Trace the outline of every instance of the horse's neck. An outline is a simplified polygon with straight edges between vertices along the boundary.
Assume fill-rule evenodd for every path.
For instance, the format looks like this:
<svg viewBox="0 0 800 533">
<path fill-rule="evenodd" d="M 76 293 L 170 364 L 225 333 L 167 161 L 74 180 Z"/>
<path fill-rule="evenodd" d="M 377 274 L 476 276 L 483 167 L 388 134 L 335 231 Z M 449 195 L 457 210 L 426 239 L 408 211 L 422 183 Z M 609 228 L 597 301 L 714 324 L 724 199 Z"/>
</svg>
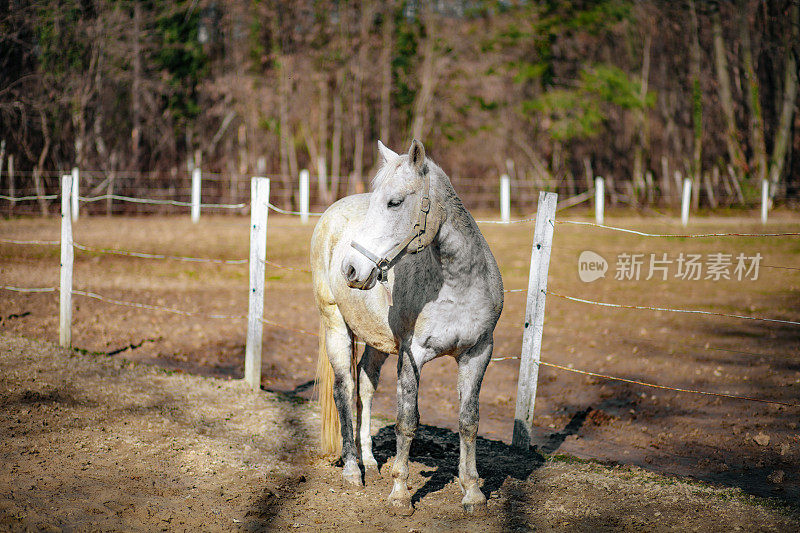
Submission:
<svg viewBox="0 0 800 533">
<path fill-rule="evenodd" d="M 481 245 L 483 240 L 473 219 L 456 197 L 447 207 L 447 216 L 438 233 L 436 241 L 438 256 L 440 262 L 445 283 L 458 285 L 471 284 L 485 267 L 485 255 Z"/>
</svg>

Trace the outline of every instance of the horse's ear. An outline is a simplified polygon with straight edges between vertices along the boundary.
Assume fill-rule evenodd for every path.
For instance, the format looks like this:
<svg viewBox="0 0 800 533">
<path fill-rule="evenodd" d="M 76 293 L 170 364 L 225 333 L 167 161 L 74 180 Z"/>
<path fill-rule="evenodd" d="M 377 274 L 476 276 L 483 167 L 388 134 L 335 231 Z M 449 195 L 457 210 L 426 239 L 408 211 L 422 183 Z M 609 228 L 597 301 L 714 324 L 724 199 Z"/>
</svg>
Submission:
<svg viewBox="0 0 800 533">
<path fill-rule="evenodd" d="M 378 144 L 379 152 L 384 162 L 388 162 L 400 156 L 390 149 L 385 146 L 379 139 Z"/>
<path fill-rule="evenodd" d="M 413 168 L 417 170 L 421 170 L 423 166 L 425 158 L 425 150 L 421 142 L 415 139 L 413 139 L 411 144 L 408 155 L 409 155 L 409 160 Z"/>
</svg>

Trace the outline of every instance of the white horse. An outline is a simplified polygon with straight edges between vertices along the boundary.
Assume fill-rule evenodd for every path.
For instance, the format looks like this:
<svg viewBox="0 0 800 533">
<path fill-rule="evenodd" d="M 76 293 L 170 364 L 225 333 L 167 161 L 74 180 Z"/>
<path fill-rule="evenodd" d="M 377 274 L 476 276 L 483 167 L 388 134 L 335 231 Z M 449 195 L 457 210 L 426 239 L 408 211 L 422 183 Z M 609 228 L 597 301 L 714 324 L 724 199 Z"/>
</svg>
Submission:
<svg viewBox="0 0 800 533">
<path fill-rule="evenodd" d="M 321 319 L 318 373 L 322 419 L 323 453 L 337 453 L 341 444 L 344 480 L 359 486 L 362 482 L 353 427 L 358 424 L 361 458 L 367 477 L 377 473 L 370 432 L 370 410 L 381 367 L 389 354 L 398 354 L 396 457 L 392 468 L 393 488 L 388 500 L 397 514 L 414 513 L 407 484 L 409 449 L 419 422 L 417 399 L 420 371 L 425 363 L 443 355 L 453 356 L 458 365 L 460 456 L 458 481 L 464 495 L 462 503 L 466 512 L 484 511 L 487 500 L 478 485 L 475 450 L 479 416 L 479 391 L 493 348 L 493 332 L 503 306 L 503 285 L 497 264 L 473 217 L 464 207 L 444 172 L 425 156 L 424 146 L 414 139 L 407 155 L 399 155 L 378 142 L 382 166 L 373 181 L 373 193 L 349 196 L 334 203 L 319 220 L 312 237 L 311 258 L 314 291 Z M 351 405 L 355 385 L 352 373 L 356 368 L 360 408 L 355 425 Z M 355 337 L 367 344 L 360 362 L 356 362 Z"/>
</svg>

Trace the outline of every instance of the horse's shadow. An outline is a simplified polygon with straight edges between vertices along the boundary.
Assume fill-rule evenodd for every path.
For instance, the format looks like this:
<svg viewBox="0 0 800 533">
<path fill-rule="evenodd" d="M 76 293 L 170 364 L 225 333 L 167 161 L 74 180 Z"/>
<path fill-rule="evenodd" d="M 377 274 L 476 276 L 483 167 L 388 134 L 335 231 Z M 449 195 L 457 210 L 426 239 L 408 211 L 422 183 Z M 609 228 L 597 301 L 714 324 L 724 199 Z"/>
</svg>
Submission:
<svg viewBox="0 0 800 533">
<path fill-rule="evenodd" d="M 441 490 L 458 475 L 460 434 L 447 429 L 425 425 L 419 425 L 411 446 L 409 459 L 431 468 L 420 473 L 428 478 L 424 485 L 413 494 L 411 502 L 416 503 L 430 493 Z M 524 480 L 545 462 L 545 458 L 534 446 L 524 451 L 499 441 L 478 437 L 476 444 L 476 459 L 479 475 L 484 481 L 482 489 L 487 498 L 499 488 L 508 477 Z M 395 425 L 382 427 L 373 439 L 373 453 L 381 469 L 396 452 Z M 566 437 L 579 429 L 586 417 L 586 413 L 582 412 L 577 414 L 564 430 L 549 435 L 541 448 L 545 453 L 551 453 L 557 449 Z"/>
</svg>

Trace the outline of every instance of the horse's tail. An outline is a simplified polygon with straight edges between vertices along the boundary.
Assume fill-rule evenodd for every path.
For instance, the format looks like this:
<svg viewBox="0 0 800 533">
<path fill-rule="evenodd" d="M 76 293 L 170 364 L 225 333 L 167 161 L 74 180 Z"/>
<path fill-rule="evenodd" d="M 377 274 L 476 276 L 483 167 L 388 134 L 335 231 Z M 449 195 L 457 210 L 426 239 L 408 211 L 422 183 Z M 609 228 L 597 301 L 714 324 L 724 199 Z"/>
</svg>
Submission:
<svg viewBox="0 0 800 533">
<path fill-rule="evenodd" d="M 324 325 L 320 325 L 319 350 L 316 373 L 316 381 L 320 411 L 320 443 L 322 456 L 340 456 L 342 447 L 341 426 L 333 395 L 334 379 L 334 372 L 326 352 L 326 334 Z M 353 358 L 355 355 L 355 350 L 353 350 Z"/>
</svg>

